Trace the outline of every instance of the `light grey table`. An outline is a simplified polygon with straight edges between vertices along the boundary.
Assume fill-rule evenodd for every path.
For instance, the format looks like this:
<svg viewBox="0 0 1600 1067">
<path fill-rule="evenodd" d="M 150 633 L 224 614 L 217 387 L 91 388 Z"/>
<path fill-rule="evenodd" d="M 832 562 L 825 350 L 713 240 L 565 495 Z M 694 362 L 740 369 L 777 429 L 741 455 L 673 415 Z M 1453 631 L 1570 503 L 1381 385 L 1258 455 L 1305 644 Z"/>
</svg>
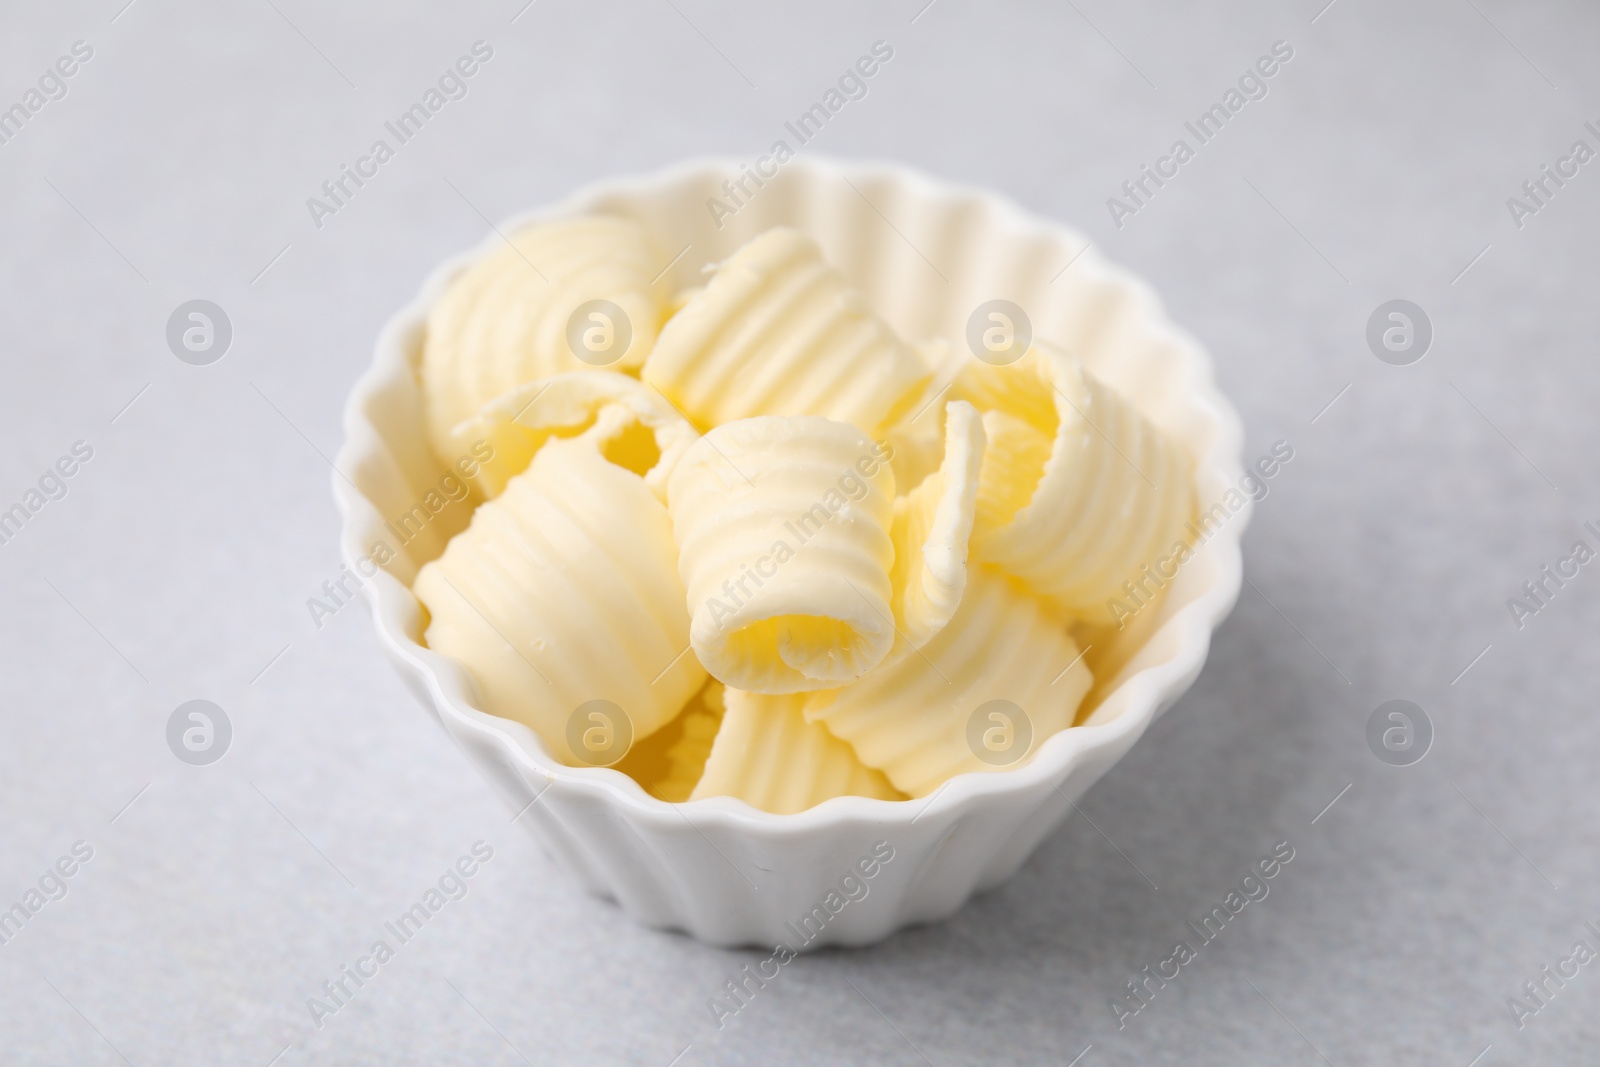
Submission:
<svg viewBox="0 0 1600 1067">
<path fill-rule="evenodd" d="M 1600 923 L 1600 725 L 1594 704 L 1600 567 L 1584 566 L 1519 627 L 1506 603 L 1597 521 L 1600 161 L 1513 212 L 1507 201 L 1600 126 L 1599 14 L 1590 4 L 1496 0 L 1205 5 L 896 3 L 765 6 L 683 1 L 324 5 L 301 1 L 68 0 L 0 15 L 0 107 L 19 102 L 78 40 L 93 51 L 0 149 L 0 509 L 19 503 L 78 441 L 93 452 L 0 550 L 0 907 L 61 887 L 0 950 L 0 1062 L 24 1064 L 875 1063 L 1575 1065 L 1596 1060 L 1600 964 L 1558 984 L 1543 977 Z M 719 1032 L 705 1004 L 751 955 L 647 931 L 572 886 L 390 673 L 359 606 L 313 624 L 305 602 L 339 569 L 328 460 L 341 442 L 340 408 L 380 326 L 434 264 L 502 217 L 596 179 L 710 152 L 755 157 L 877 39 L 895 56 L 811 147 L 836 156 L 888 158 L 1009 194 L 1031 210 L 1081 226 L 1109 256 L 1146 275 L 1210 351 L 1247 424 L 1249 458 L 1284 440 L 1295 448 L 1245 538 L 1247 586 L 1199 681 L 1011 882 L 939 926 L 906 932 L 873 949 L 803 958 Z M 477 840 L 495 850 L 468 889 L 319 1029 L 305 1004 Z M 305 205 L 479 39 L 494 50 L 467 87 L 318 229 Z M 1295 853 L 1270 888 L 1122 1027 L 1111 1005 L 1280 841 Z M 1106 203 L 1159 158 L 1279 40 L 1293 57 L 1131 216 Z M 226 759 L 201 768 L 175 760 L 164 731 L 175 707 L 200 697 L 224 707 L 234 730 Z M 195 297 L 220 304 L 234 328 L 227 356 L 208 367 L 180 363 L 164 339 L 169 314 Z M 1436 737 L 1421 763 L 1386 766 L 1365 740 L 1372 710 L 1399 697 L 1422 707 Z M 1421 362 L 1390 366 L 1368 349 L 1368 316 L 1392 298 L 1422 306 L 1434 336 Z M 1523 983 L 1542 980 L 1549 995 L 1534 1015 Z"/>
</svg>

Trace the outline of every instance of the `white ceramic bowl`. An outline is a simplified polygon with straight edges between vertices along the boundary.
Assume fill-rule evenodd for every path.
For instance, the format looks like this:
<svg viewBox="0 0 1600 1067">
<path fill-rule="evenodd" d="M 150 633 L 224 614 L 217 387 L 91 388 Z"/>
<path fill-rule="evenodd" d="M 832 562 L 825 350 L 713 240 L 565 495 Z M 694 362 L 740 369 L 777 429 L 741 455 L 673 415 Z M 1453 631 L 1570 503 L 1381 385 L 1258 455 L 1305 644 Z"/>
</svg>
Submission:
<svg viewBox="0 0 1600 1067">
<path fill-rule="evenodd" d="M 365 585 L 381 642 L 407 682 L 462 747 L 527 813 L 521 817 L 584 885 L 650 926 L 682 930 L 716 945 L 784 943 L 794 949 L 873 942 L 906 925 L 940 919 L 1010 877 L 1085 792 L 1191 683 L 1206 659 L 1212 630 L 1233 606 L 1242 583 L 1239 538 L 1248 516 L 1248 503 L 1180 571 L 1158 609 L 1141 613 L 1113 647 L 1096 654 L 1101 674 L 1077 726 L 1048 738 L 1026 762 L 1003 772 L 960 775 L 926 798 L 901 803 L 841 796 L 799 814 L 773 816 L 726 797 L 675 805 L 656 800 L 618 771 L 560 765 L 527 726 L 479 711 L 472 682 L 460 666 L 422 646 L 424 618 L 408 584 L 470 516 L 465 505 L 448 504 L 404 547 L 386 524 L 422 501 L 444 474 L 427 446 L 417 373 L 428 308 L 456 273 L 503 241 L 491 232 L 480 247 L 444 263 L 383 329 L 372 365 L 353 389 L 345 414 L 346 439 L 332 484 L 343 516 L 342 550 L 347 563 L 364 571 L 378 541 L 400 550 Z M 600 211 L 638 218 L 656 234 L 666 258 L 685 250 L 669 270 L 674 286 L 684 286 L 759 231 L 779 223 L 803 227 L 903 337 L 963 339 L 969 313 L 982 301 L 1004 297 L 1027 309 L 1036 336 L 1064 346 L 1186 445 L 1195 461 L 1198 497 L 1205 508 L 1239 483 L 1242 430 L 1237 415 L 1215 386 L 1210 360 L 1195 341 L 1171 325 L 1147 285 L 1105 262 L 1081 235 L 1024 213 L 994 195 L 940 184 L 900 168 L 823 162 L 803 156 L 786 164 L 717 228 L 708 201 L 731 203 L 722 183 L 741 174 L 738 163 L 703 161 L 639 179 L 606 182 L 500 225 L 501 234 L 536 219 Z M 827 895 L 878 842 L 887 842 L 894 856 L 842 907 Z"/>
</svg>

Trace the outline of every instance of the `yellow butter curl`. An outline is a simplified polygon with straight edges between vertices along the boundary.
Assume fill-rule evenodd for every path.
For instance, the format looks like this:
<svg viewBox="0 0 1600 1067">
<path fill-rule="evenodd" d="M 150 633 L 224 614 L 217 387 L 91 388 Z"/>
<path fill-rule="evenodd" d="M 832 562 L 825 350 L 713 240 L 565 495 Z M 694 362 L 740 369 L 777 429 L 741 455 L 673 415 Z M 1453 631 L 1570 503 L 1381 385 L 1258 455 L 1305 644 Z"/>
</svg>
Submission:
<svg viewBox="0 0 1600 1067">
<path fill-rule="evenodd" d="M 590 370 L 570 372 L 529 382 L 493 400 L 453 432 L 456 440 L 487 441 L 493 448 L 492 458 L 482 462 L 471 480 L 482 497 L 494 499 L 512 477 L 526 469 L 534 454 L 551 438 L 573 437 L 594 427 L 603 409 L 614 406 L 626 415 L 616 415 L 618 429 L 608 436 L 622 439 L 607 457 L 642 476 L 658 497 L 664 498 L 666 477 L 698 433 L 655 390 L 632 377 L 606 371 Z"/>
<path fill-rule="evenodd" d="M 803 694 L 773 695 L 751 693 L 730 688 L 725 692 L 726 710 L 701 778 L 690 797 L 734 796 L 761 810 L 779 814 L 799 812 L 836 796 L 852 795 L 888 800 L 905 799 L 882 774 L 861 764 L 848 744 L 832 736 L 821 724 L 808 722 L 801 710 L 806 698 Z"/>
<path fill-rule="evenodd" d="M 1126 583 L 1146 583 L 1143 573 L 1185 539 L 1184 526 L 1194 508 L 1191 462 L 1183 448 L 1149 421 L 1127 399 L 1083 371 L 1076 358 L 1038 342 L 1021 361 L 1005 367 L 973 362 L 964 370 L 952 392 L 982 409 L 989 440 L 979 492 L 979 509 L 972 540 L 973 559 L 1001 567 L 1065 613 L 1098 624 L 1114 620 L 1109 600 L 1126 594 Z"/>
<path fill-rule="evenodd" d="M 764 693 L 785 693 L 836 685 L 860 676 L 884 658 L 894 640 L 889 571 L 895 554 L 889 532 L 894 498 L 893 475 L 883 450 L 853 425 L 817 417 L 763 416 L 720 425 L 688 449 L 668 480 L 667 497 L 692 624 L 689 637 L 706 669 L 729 686 Z"/>
<path fill-rule="evenodd" d="M 814 415 L 854 424 L 870 434 L 896 418 L 916 399 L 931 373 L 921 357 L 874 314 L 861 294 L 824 260 L 814 240 L 799 231 L 779 226 L 760 234 L 719 265 L 703 288 L 693 292 L 665 326 L 641 373 L 702 429 L 757 415 Z"/>
<path fill-rule="evenodd" d="M 688 648 L 689 621 L 666 509 L 637 475 L 608 461 L 592 439 L 550 441 L 499 497 L 478 507 L 468 528 L 452 539 L 441 557 L 422 567 L 413 589 L 432 617 L 425 635 L 429 647 L 460 662 L 471 673 L 486 711 L 528 724 L 561 761 L 584 764 L 569 744 L 569 722 L 579 706 L 593 700 L 611 701 L 628 717 L 634 739 L 642 739 L 673 718 L 705 681 L 705 672 Z"/>
<path fill-rule="evenodd" d="M 973 527 L 981 466 L 985 451 L 985 431 L 979 414 L 969 403 L 956 401 L 947 405 L 943 463 L 914 489 L 895 500 L 892 536 L 896 553 L 891 575 L 899 643 L 920 648 L 948 623 L 958 608 L 967 580 L 968 541 Z"/>
<path fill-rule="evenodd" d="M 956 773 L 1006 769 L 1032 754 L 1049 736 L 1070 725 L 1092 680 L 1075 643 L 1039 602 L 1006 577 L 983 568 L 973 568 L 956 615 L 930 642 L 910 654 L 897 656 L 851 685 L 831 692 L 813 694 L 806 704 L 807 719 L 824 724 L 833 735 L 849 742 L 863 763 L 883 771 L 896 788 L 914 797 L 926 795 Z M 1009 702 L 1027 718 L 1025 732 L 1018 721 L 1008 723 L 1015 748 L 984 759 L 982 747 L 996 727 L 981 710 L 995 700 Z"/>
<path fill-rule="evenodd" d="M 618 217 L 590 216 L 533 225 L 512 233 L 505 244 L 464 269 L 430 309 L 421 368 L 430 444 L 446 465 L 465 453 L 473 438 L 458 438 L 454 429 L 477 414 L 486 403 L 527 382 L 599 365 L 636 370 L 653 345 L 664 314 L 664 296 L 651 283 L 665 262 L 648 232 L 636 222 Z M 623 316 L 578 314 L 593 301 L 609 301 Z"/>
</svg>

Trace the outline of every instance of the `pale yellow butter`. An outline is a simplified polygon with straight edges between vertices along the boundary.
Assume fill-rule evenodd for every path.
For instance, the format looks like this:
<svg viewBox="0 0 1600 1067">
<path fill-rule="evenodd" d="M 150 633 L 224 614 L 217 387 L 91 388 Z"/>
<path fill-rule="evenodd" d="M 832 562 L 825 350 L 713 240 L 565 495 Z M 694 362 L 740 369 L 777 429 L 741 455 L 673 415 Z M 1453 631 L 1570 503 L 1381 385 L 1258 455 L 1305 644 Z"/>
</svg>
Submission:
<svg viewBox="0 0 1600 1067">
<path fill-rule="evenodd" d="M 1181 541 L 1193 507 L 1193 480 L 1189 455 L 1114 390 L 1085 373 L 1075 358 L 1040 342 L 1017 364 L 997 367 L 975 362 L 963 371 L 951 393 L 983 409 L 990 442 L 980 484 L 978 517 L 972 538 L 973 559 L 998 565 L 1067 615 L 1100 624 L 1114 620 L 1107 604 Z"/>
<path fill-rule="evenodd" d="M 1047 737 L 1070 725 L 1092 681 L 1074 642 L 1037 600 L 1007 577 L 981 567 L 972 569 L 956 616 L 927 643 L 910 654 L 897 656 L 848 687 L 812 695 L 805 708 L 807 719 L 824 724 L 833 735 L 848 742 L 865 764 L 882 770 L 895 787 L 914 797 L 926 795 L 956 773 L 1005 769 L 1030 756 Z M 984 705 L 997 700 L 1010 702 L 1025 716 L 1031 741 L 997 763 L 980 760 L 973 741 L 972 720 Z M 976 735 L 993 728 L 985 720 Z"/>
<path fill-rule="evenodd" d="M 610 700 L 626 715 L 634 739 L 644 738 L 674 717 L 707 678 L 689 647 L 689 621 L 666 509 L 639 476 L 606 460 L 593 439 L 551 440 L 499 497 L 478 507 L 468 528 L 451 540 L 442 556 L 421 569 L 413 589 L 432 617 L 425 636 L 429 647 L 460 662 L 473 675 L 484 710 L 528 724 L 561 761 L 581 764 L 568 744 L 569 723 L 578 706 L 592 700 Z"/>
<path fill-rule="evenodd" d="M 851 748 L 818 723 L 808 722 L 802 711 L 805 694 L 772 695 L 758 694 L 730 688 L 725 692 L 726 710 L 701 778 L 689 797 L 734 796 L 761 810 L 779 814 L 799 812 L 836 796 L 852 795 L 888 800 L 906 799 L 881 773 L 862 764 Z"/>
<path fill-rule="evenodd" d="M 533 225 L 512 233 L 504 245 L 465 268 L 430 309 L 421 368 L 431 446 L 440 459 L 449 465 L 472 444 L 452 432 L 465 420 L 472 419 L 488 402 L 525 383 L 601 364 L 619 370 L 638 369 L 654 343 L 664 314 L 665 295 L 651 284 L 665 262 L 649 233 L 636 222 L 618 217 L 591 216 Z M 627 347 L 580 359 L 568 338 L 573 317 L 586 303 L 608 300 L 623 312 L 616 321 L 596 322 L 618 346 L 625 331 Z M 581 324 L 576 336 L 583 338 L 590 327 Z"/>
<path fill-rule="evenodd" d="M 1111 643 L 1115 599 L 1153 588 L 1148 568 L 1183 544 L 1194 504 L 1192 461 L 1185 449 L 1066 353 L 1038 341 L 1017 364 L 997 366 L 950 357 L 947 341 L 906 344 L 800 231 L 780 227 L 757 236 L 676 296 L 654 287 L 663 261 L 645 229 L 624 219 L 593 217 L 531 227 L 459 276 L 432 310 L 421 372 L 431 445 L 446 460 L 482 441 L 493 451 L 472 480 L 485 503 L 413 586 L 430 615 L 426 643 L 470 672 L 484 710 L 528 724 L 563 763 L 595 765 L 592 752 L 574 753 L 574 716 L 597 700 L 621 710 L 633 748 L 604 760 L 668 802 L 725 795 L 782 815 L 846 794 L 891 800 L 929 796 L 954 774 L 1015 768 L 1074 721 L 1095 680 L 1074 636 Z M 568 337 L 574 308 L 598 298 L 620 305 L 631 326 L 629 346 L 603 369 L 576 358 Z"/>
<path fill-rule="evenodd" d="M 685 802 L 702 776 L 725 711 L 724 685 L 711 678 L 671 722 L 634 745 L 614 768 L 633 778 L 651 795 L 669 802 Z"/>
<path fill-rule="evenodd" d="M 799 230 L 774 227 L 746 244 L 716 268 L 704 288 L 694 291 L 666 324 L 641 373 L 703 430 L 731 421 L 761 415 L 815 415 L 851 423 L 872 434 L 907 410 L 931 374 L 921 357 L 876 316 L 860 293 L 824 260 L 815 242 Z"/>
<path fill-rule="evenodd" d="M 894 494 L 893 475 L 883 449 L 853 425 L 817 417 L 762 416 L 718 426 L 687 450 L 668 480 L 667 500 L 692 622 L 689 636 L 696 653 L 709 672 L 730 686 L 761 693 L 786 693 L 837 685 L 863 675 L 883 658 L 895 640 L 889 571 L 895 555 L 890 535 Z"/>
<path fill-rule="evenodd" d="M 492 446 L 492 457 L 480 463 L 471 481 L 481 496 L 492 500 L 512 477 L 524 470 L 541 447 L 551 438 L 576 436 L 594 426 L 602 410 L 612 405 L 627 413 L 619 432 L 629 432 L 626 455 L 611 455 L 614 462 L 641 475 L 658 497 L 665 498 L 665 480 L 684 451 L 699 435 L 654 389 L 629 376 L 598 370 L 570 372 L 524 384 L 485 405 L 475 417 L 456 426 L 454 440 L 484 441 Z"/>
<path fill-rule="evenodd" d="M 947 405 L 944 459 L 937 471 L 908 493 L 895 499 L 892 537 L 896 554 L 891 575 L 899 644 L 920 648 L 950 621 L 961 600 L 967 580 L 968 542 L 974 521 L 981 466 L 985 452 L 985 431 L 978 413 L 968 402 L 956 401 Z"/>
</svg>

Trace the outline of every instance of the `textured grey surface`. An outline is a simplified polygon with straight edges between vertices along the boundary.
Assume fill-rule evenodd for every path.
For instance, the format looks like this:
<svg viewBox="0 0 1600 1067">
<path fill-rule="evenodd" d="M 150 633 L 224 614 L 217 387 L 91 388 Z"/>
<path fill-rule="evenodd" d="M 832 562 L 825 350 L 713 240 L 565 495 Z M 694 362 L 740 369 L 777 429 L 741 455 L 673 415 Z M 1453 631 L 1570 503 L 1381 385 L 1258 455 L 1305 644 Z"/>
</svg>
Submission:
<svg viewBox="0 0 1600 1067">
<path fill-rule="evenodd" d="M 94 456 L 0 553 L 0 906 L 16 901 L 79 839 L 94 855 L 0 952 L 0 1061 L 31 1064 L 506 1063 L 918 1063 L 1243 1064 L 1573 1064 L 1594 1061 L 1600 966 L 1586 966 L 1518 1029 L 1506 1001 L 1600 922 L 1597 664 L 1600 570 L 1588 566 L 1519 631 L 1505 601 L 1600 519 L 1595 342 L 1600 163 L 1588 164 L 1519 230 L 1505 200 L 1600 122 L 1592 5 L 1494 0 L 1203 5 L 906 3 L 720 7 L 704 0 L 370 5 L 70 1 L 0 15 L 0 105 L 9 105 L 80 38 L 95 55 L 0 153 L 1 508 L 81 438 Z M 909 931 L 874 949 L 799 959 L 719 1033 L 705 1004 L 750 955 L 646 931 L 574 889 L 402 688 L 356 606 L 314 627 L 305 602 L 339 568 L 327 461 L 340 442 L 339 410 L 382 322 L 440 258 L 480 239 L 485 223 L 592 181 L 710 152 L 753 158 L 878 38 L 895 57 L 811 147 L 837 156 L 888 158 L 1009 194 L 1032 211 L 1083 227 L 1110 256 L 1147 276 L 1213 355 L 1246 420 L 1250 458 L 1284 438 L 1296 449 L 1245 537 L 1247 586 L 1199 681 L 1011 882 L 940 926 Z M 480 37 L 495 51 L 469 88 L 318 231 L 304 203 Z M 495 856 L 452 903 L 319 1031 L 305 1002 L 479 838 Z M 1295 57 L 1121 230 L 1104 203 L 1280 39 Z M 1270 889 L 1120 1030 L 1109 1003 L 1280 840 L 1296 852 Z M 1423 305 L 1437 333 L 1426 359 L 1404 368 L 1378 362 L 1363 339 L 1371 310 L 1397 296 Z M 224 306 L 236 334 L 225 359 L 204 368 L 178 362 L 163 341 L 170 311 L 197 296 Z M 165 746 L 167 716 L 196 696 L 217 701 L 233 720 L 233 748 L 213 767 L 180 764 Z M 1367 715 L 1394 696 L 1423 705 L 1438 735 L 1422 763 L 1387 767 L 1366 746 Z"/>
</svg>

